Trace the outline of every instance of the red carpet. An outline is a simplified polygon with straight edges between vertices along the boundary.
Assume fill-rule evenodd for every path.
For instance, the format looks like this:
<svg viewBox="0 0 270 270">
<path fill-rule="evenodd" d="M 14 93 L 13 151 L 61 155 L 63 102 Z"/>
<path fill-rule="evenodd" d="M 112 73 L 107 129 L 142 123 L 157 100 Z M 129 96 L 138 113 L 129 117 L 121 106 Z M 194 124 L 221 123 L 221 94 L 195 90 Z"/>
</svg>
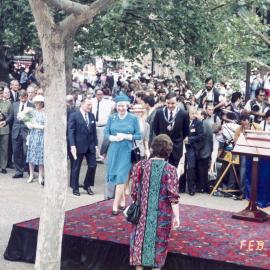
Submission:
<svg viewBox="0 0 270 270">
<path fill-rule="evenodd" d="M 270 269 L 270 221 L 263 223 L 254 223 L 236 220 L 231 218 L 231 212 L 221 211 L 189 205 L 181 205 L 180 209 L 181 229 L 172 232 L 169 244 L 169 252 L 176 254 L 187 255 L 193 258 L 230 263 L 247 267 L 249 266 L 255 269 Z M 111 201 L 104 201 L 82 207 L 66 212 L 66 217 L 64 231 L 64 235 L 75 236 L 84 239 L 93 239 L 125 245 L 129 245 L 129 237 L 131 226 L 125 219 L 123 215 L 111 216 Z M 29 220 L 15 225 L 16 229 L 30 229 L 37 230 L 39 219 Z M 4 256 L 8 259 L 13 259 L 8 256 Z M 6 255 L 11 253 L 6 251 Z"/>
</svg>

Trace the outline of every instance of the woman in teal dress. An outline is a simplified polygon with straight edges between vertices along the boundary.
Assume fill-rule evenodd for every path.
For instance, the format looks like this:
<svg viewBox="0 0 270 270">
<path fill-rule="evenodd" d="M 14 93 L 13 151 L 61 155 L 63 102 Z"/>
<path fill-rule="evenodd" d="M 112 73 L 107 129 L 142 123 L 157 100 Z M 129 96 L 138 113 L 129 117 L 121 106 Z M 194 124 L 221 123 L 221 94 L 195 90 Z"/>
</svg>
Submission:
<svg viewBox="0 0 270 270">
<path fill-rule="evenodd" d="M 105 130 L 105 139 L 110 141 L 110 143 L 107 154 L 107 179 L 108 185 L 112 185 L 116 186 L 115 191 L 115 196 L 112 209 L 112 214 L 116 216 L 119 212 L 119 210 L 125 206 L 125 200 L 124 189 L 127 182 L 132 165 L 131 160 L 131 150 L 133 146 L 133 140 L 141 140 L 141 133 L 138 118 L 132 114 L 127 111 L 130 100 L 126 95 L 120 95 L 115 98 L 116 104 L 117 113 L 111 115 L 107 123 Z"/>
</svg>

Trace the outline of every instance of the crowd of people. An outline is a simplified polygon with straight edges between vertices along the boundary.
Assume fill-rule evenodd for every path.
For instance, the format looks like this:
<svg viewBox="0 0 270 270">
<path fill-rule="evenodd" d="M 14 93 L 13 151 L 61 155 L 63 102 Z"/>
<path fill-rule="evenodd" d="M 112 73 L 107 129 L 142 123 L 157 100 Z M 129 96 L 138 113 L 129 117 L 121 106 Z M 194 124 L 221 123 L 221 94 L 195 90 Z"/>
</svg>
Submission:
<svg viewBox="0 0 270 270">
<path fill-rule="evenodd" d="M 140 150 L 141 158 L 149 158 L 151 154 L 151 143 L 154 137 L 160 134 L 167 134 L 173 142 L 173 149 L 168 162 L 178 168 L 181 178 L 179 191 L 193 195 L 197 192 L 209 192 L 209 173 L 217 176 L 216 161 L 220 149 L 231 150 L 240 132 L 250 128 L 270 132 L 270 108 L 268 100 L 270 93 L 268 81 L 270 77 L 269 72 L 259 84 L 254 83 L 261 76 L 252 74 L 251 80 L 250 99 L 244 103 L 244 93 L 240 91 L 233 91 L 223 82 L 216 84 L 212 78 L 205 79 L 205 88 L 195 92 L 186 81 L 177 76 L 173 79 L 163 80 L 146 76 L 135 78 L 130 76 L 114 78 L 111 74 L 106 77 L 98 73 L 95 79 L 90 83 L 85 80 L 86 87 L 78 92 L 77 88 L 72 94 L 66 96 L 68 126 L 67 137 L 69 158 L 73 164 L 75 160 L 76 173 L 72 171 L 70 180 L 74 193 L 78 195 L 78 182 L 81 159 L 74 160 L 72 147 L 75 142 L 76 128 L 73 113 L 77 111 L 83 112 L 83 108 L 88 106 L 87 112 L 95 124 L 96 148 L 95 158 L 88 159 L 91 169 L 87 174 L 87 178 L 91 174 L 91 187 L 94 182 L 96 162 L 103 162 L 107 155 L 107 179 L 106 198 L 116 197 L 118 201 L 114 207 L 114 212 L 120 203 L 118 194 L 115 190 L 115 183 L 123 183 L 123 178 L 127 179 L 132 165 L 124 164 L 127 158 L 116 153 L 123 154 L 118 143 L 119 150 L 113 149 L 112 136 L 119 133 L 133 132 L 125 130 L 132 127 L 128 119 L 137 119 L 137 134 L 127 139 L 129 151 L 136 144 Z M 25 170 L 29 172 L 28 183 L 32 182 L 35 176 L 34 171 L 40 171 L 39 182 L 43 183 L 44 176 L 43 161 L 44 95 L 43 90 L 29 80 L 27 84 L 22 84 L 14 78 L 10 84 L 0 88 L 0 168 L 2 173 L 6 173 L 8 168 L 15 168 L 14 178 L 19 178 L 23 176 Z M 19 120 L 18 114 L 28 107 L 33 107 L 32 118 L 28 123 L 23 119 Z M 236 185 L 232 175 L 228 174 L 227 184 L 229 188 Z M 116 164 L 118 160 L 122 160 L 121 166 Z M 125 121 L 120 118 L 126 114 Z M 240 179 L 244 179 L 244 175 L 240 174 Z M 116 179 L 123 176 L 122 180 Z"/>
<path fill-rule="evenodd" d="M 262 82 L 257 74 L 252 74 L 250 93 L 250 99 L 245 102 L 245 93 L 228 88 L 225 82 L 216 83 L 211 77 L 205 79 L 205 86 L 197 92 L 178 75 L 173 79 L 162 79 L 145 76 L 134 78 L 130 76 L 115 78 L 111 75 L 101 77 L 99 73 L 91 84 L 85 79 L 82 89 L 77 89 L 66 96 L 67 116 L 67 152 L 71 167 L 70 184 L 74 196 L 80 196 L 79 183 L 81 164 L 85 156 L 87 163 L 87 170 L 82 187 L 90 195 L 94 195 L 95 178 L 97 163 L 106 163 L 106 198 L 113 198 L 112 215 L 117 215 L 126 208 L 126 195 L 129 191 L 131 181 L 131 195 L 134 201 L 140 198 L 143 203 L 141 218 L 137 229 L 133 230 L 131 244 L 131 264 L 136 265 L 139 270 L 142 265 L 160 268 L 164 263 L 165 253 L 152 253 L 152 260 L 143 256 L 142 235 L 148 228 L 145 219 L 154 220 L 158 223 L 158 216 L 149 217 L 152 204 L 148 204 L 149 201 L 158 203 L 168 215 L 168 223 L 166 235 L 161 236 L 158 231 L 147 235 L 150 241 L 154 241 L 153 246 L 164 245 L 165 251 L 171 226 L 179 226 L 179 213 L 178 208 L 179 193 L 187 192 L 191 197 L 198 193 L 209 193 L 211 189 L 209 178 L 213 177 L 217 180 L 222 172 L 217 165 L 221 151 L 230 152 L 241 133 L 251 129 L 270 133 L 270 74 L 268 73 Z M 0 173 L 7 174 L 7 167 L 15 171 L 13 178 L 22 178 L 28 172 L 27 184 L 35 180 L 35 173 L 38 172 L 38 182 L 43 186 L 46 175 L 44 168 L 44 150 L 45 100 L 43 90 L 30 80 L 23 82 L 13 78 L 9 84 L 0 88 Z M 239 198 L 245 196 L 246 162 L 245 157 L 241 157 L 238 171 L 240 182 L 237 182 L 233 173 L 229 171 L 223 183 L 223 189 L 240 189 Z M 136 164 L 132 162 L 131 157 L 135 147 L 141 161 Z M 159 242 L 154 242 L 157 238 L 161 237 Z M 74 79 L 73 86 L 78 83 Z"/>
</svg>

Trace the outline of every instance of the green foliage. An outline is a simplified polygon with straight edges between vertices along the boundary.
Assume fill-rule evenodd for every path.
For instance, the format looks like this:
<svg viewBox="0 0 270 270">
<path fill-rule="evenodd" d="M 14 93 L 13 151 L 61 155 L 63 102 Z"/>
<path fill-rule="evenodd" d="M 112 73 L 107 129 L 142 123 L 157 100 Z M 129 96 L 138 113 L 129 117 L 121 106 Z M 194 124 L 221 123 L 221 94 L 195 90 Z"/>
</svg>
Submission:
<svg viewBox="0 0 270 270">
<path fill-rule="evenodd" d="M 266 34 L 269 28 L 262 23 L 262 18 L 269 7 L 268 1 L 228 1 L 221 2 L 217 0 L 204 1 L 200 0 L 172 0 L 166 1 L 162 0 L 130 1 L 124 0 L 116 5 L 104 16 L 99 16 L 91 26 L 80 31 L 77 36 L 77 40 L 82 47 L 91 48 L 91 55 L 109 55 L 115 57 L 122 56 L 128 59 L 135 60 L 148 53 L 150 49 L 155 48 L 158 62 L 170 59 L 176 59 L 179 67 L 193 76 L 194 83 L 210 74 L 220 79 L 237 78 L 243 77 L 245 70 L 245 62 L 254 59 L 268 64 L 269 54 L 268 46 L 253 33 L 237 15 L 237 11 L 243 13 L 257 30 Z"/>
<path fill-rule="evenodd" d="M 27 0 L 16 0 L 18 1 L 10 0 L 0 0 L 0 45 L 8 45 L 10 48 L 9 53 L 22 54 L 24 50 L 30 46 L 33 48 L 39 48 L 39 44 L 36 31 L 34 20 L 29 4 Z"/>
<path fill-rule="evenodd" d="M 195 85 L 209 73 L 218 79 L 236 79 L 242 77 L 245 71 L 245 65 L 246 61 L 252 61 L 253 66 L 259 62 L 270 65 L 268 45 L 252 32 L 243 20 L 238 15 L 239 11 L 256 30 L 265 35 L 269 34 L 269 26 L 264 22 L 269 10 L 269 0 L 214 0 L 120 0 L 105 14 L 98 16 L 90 26 L 81 27 L 76 36 L 75 59 L 74 63 L 76 67 L 80 67 L 93 59 L 95 55 L 117 58 L 121 56 L 127 59 L 140 61 L 142 56 L 148 54 L 151 49 L 155 49 L 156 54 L 155 61 L 166 64 L 169 59 L 175 59 L 178 67 L 192 76 L 191 79 Z M 11 53 L 22 53 L 25 48 L 30 47 L 39 50 L 39 44 L 32 14 L 27 0 L 0 0 L 0 43 L 9 45 Z M 67 15 L 62 10 L 53 10 L 52 13 L 57 23 Z M 84 4 L 90 4 L 93 0 L 79 0 Z"/>
</svg>

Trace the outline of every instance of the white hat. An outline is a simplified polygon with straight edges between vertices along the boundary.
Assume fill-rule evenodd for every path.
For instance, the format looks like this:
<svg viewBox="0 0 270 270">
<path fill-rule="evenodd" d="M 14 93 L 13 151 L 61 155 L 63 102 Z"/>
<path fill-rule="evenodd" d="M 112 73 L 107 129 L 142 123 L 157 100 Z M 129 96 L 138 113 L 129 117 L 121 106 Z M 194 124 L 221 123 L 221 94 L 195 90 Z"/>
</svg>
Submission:
<svg viewBox="0 0 270 270">
<path fill-rule="evenodd" d="M 137 112 L 144 112 L 147 110 L 140 104 L 135 104 L 131 109 L 130 107 L 130 112 L 134 112 L 132 113 Z"/>
<path fill-rule="evenodd" d="M 73 101 L 74 99 L 75 98 L 71 95 L 67 95 L 66 97 L 66 101 Z"/>
<path fill-rule="evenodd" d="M 41 95 L 36 95 L 33 99 L 34 104 L 36 102 L 44 102 L 44 97 Z"/>
</svg>

